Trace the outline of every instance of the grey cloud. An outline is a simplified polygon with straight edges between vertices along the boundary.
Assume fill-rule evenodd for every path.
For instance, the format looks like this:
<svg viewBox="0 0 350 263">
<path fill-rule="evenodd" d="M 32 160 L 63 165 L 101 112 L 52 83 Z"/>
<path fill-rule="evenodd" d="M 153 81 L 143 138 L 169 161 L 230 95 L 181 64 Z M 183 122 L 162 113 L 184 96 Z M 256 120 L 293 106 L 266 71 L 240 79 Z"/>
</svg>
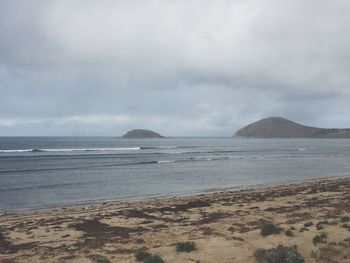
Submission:
<svg viewBox="0 0 350 263">
<path fill-rule="evenodd" d="M 350 68 L 349 2 L 344 0 L 326 1 L 257 1 L 166 1 L 69 1 L 26 1 L 15 0 L 0 2 L 0 121 L 0 135 L 12 134 L 103 135 L 113 135 L 136 126 L 147 126 L 169 135 L 231 135 L 235 129 L 259 118 L 274 115 L 281 115 L 306 124 L 322 126 L 350 126 L 350 115 L 347 105 L 350 95 L 350 79 L 348 75 Z M 121 115 L 129 121 L 116 122 Z"/>
</svg>

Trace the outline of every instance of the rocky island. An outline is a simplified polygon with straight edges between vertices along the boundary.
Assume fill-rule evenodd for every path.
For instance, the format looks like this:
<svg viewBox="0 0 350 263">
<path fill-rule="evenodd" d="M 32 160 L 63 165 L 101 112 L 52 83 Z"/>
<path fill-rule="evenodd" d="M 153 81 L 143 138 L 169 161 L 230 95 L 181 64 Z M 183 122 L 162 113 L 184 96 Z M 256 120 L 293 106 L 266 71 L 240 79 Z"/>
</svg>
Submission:
<svg viewBox="0 0 350 263">
<path fill-rule="evenodd" d="M 278 117 L 270 117 L 258 121 L 251 124 L 239 130 L 235 133 L 234 137 L 249 138 L 350 138 L 350 129 L 339 129 L 335 128 L 331 129 L 311 127 L 302 125 L 284 118 Z"/>
<path fill-rule="evenodd" d="M 164 136 L 160 135 L 160 134 L 150 130 L 142 129 L 137 129 L 129 131 L 124 135 L 123 134 L 122 138 L 131 139 L 140 139 L 157 138 L 165 138 Z"/>
</svg>

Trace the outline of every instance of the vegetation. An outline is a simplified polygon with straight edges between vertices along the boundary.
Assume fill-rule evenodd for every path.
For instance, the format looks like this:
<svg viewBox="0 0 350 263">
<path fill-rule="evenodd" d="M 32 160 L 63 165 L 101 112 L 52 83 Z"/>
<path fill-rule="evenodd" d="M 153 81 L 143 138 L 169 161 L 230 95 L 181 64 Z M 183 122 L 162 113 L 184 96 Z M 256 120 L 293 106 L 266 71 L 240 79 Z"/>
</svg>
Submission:
<svg viewBox="0 0 350 263">
<path fill-rule="evenodd" d="M 309 231 L 309 229 L 304 227 L 300 229 L 299 232 Z"/>
<path fill-rule="evenodd" d="M 92 260 L 93 258 L 94 263 L 111 263 L 111 261 L 105 257 L 100 255 L 93 255 Z"/>
<path fill-rule="evenodd" d="M 273 234 L 280 234 L 283 230 L 282 228 L 272 223 L 263 223 L 261 227 L 261 235 L 263 236 L 267 236 Z"/>
<path fill-rule="evenodd" d="M 305 263 L 304 259 L 297 250 L 297 246 L 289 246 L 291 247 L 279 245 L 278 247 L 267 249 L 257 249 L 254 254 L 255 257 L 258 263 L 282 263 L 280 262 L 289 263 Z"/>
<path fill-rule="evenodd" d="M 322 233 L 322 234 L 314 236 L 313 240 L 312 241 L 315 246 L 319 243 L 326 243 L 326 241 L 327 235 L 324 233 Z"/>
<path fill-rule="evenodd" d="M 345 222 L 349 222 L 350 221 L 350 217 L 348 216 L 344 216 L 340 218 L 340 221 L 344 223 Z"/>
<path fill-rule="evenodd" d="M 287 229 L 285 232 L 286 236 L 293 236 L 293 232 L 292 229 Z"/>
<path fill-rule="evenodd" d="M 318 222 L 316 225 L 316 229 L 319 230 L 325 229 L 324 228 L 321 222 Z"/>
<path fill-rule="evenodd" d="M 304 227 L 309 227 L 313 225 L 313 222 L 309 221 L 311 222 L 308 222 L 304 223 Z"/>
<path fill-rule="evenodd" d="M 327 234 L 325 233 L 321 233 L 320 236 L 322 238 L 327 238 Z"/>
<path fill-rule="evenodd" d="M 345 223 L 341 226 L 344 228 L 347 228 L 350 232 L 350 225 L 347 223 Z"/>
<path fill-rule="evenodd" d="M 149 253 L 145 251 L 140 251 L 135 254 L 136 261 L 142 261 L 144 263 L 165 263 L 161 257 L 157 255 L 152 255 Z"/>
<path fill-rule="evenodd" d="M 140 251 L 135 254 L 135 258 L 139 261 L 142 261 L 146 258 L 151 256 L 151 254 L 145 251 Z"/>
<path fill-rule="evenodd" d="M 194 250 L 196 250 L 196 246 L 195 243 L 191 242 L 178 242 L 176 245 L 176 251 L 179 252 L 190 252 Z"/>
<path fill-rule="evenodd" d="M 232 238 L 233 240 L 242 241 L 243 243 L 244 239 L 241 237 L 233 236 Z"/>
<path fill-rule="evenodd" d="M 147 257 L 142 261 L 145 263 L 165 263 L 163 259 L 159 256 L 157 255 L 154 255 Z"/>
</svg>

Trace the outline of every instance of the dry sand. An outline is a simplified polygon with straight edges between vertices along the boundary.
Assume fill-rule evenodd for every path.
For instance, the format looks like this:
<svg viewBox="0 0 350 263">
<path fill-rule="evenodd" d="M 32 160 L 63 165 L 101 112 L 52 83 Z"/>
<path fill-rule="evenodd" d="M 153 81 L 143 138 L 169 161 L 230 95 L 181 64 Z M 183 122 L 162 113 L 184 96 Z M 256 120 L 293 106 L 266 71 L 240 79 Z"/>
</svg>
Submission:
<svg viewBox="0 0 350 263">
<path fill-rule="evenodd" d="M 150 200 L 96 204 L 85 206 L 66 207 L 8 214 L 0 214 L 0 262 L 97 262 L 100 255 L 111 262 L 136 262 L 134 255 L 138 250 L 144 250 L 161 256 L 165 262 L 199 262 L 203 263 L 226 262 L 255 262 L 254 251 L 258 248 L 267 248 L 279 245 L 297 245 L 306 262 L 350 262 L 350 231 L 342 225 L 340 218 L 350 214 L 350 177 L 328 179 L 270 187 L 210 193 L 181 197 L 154 198 Z M 272 222 L 286 229 L 294 226 L 293 236 L 287 236 L 283 233 L 263 237 L 260 233 L 260 227 L 265 222 Z M 175 252 L 175 243 L 182 241 L 190 241 L 195 242 L 198 250 L 188 253 Z M 326 243 L 314 245 L 312 241 L 315 234 L 327 233 Z M 317 222 L 327 220 L 322 229 L 316 229 Z M 311 222 L 314 224 L 301 232 L 305 222 Z"/>
</svg>

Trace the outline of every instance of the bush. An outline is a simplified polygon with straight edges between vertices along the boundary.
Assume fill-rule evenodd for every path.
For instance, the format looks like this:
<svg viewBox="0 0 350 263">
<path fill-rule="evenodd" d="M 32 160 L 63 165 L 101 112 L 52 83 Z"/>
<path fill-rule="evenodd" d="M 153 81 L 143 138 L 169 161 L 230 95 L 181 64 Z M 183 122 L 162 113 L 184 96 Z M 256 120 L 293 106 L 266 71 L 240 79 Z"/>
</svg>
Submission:
<svg viewBox="0 0 350 263">
<path fill-rule="evenodd" d="M 191 242 L 180 242 L 176 244 L 176 251 L 179 252 L 190 252 L 194 250 L 196 250 L 196 246 L 195 243 Z"/>
<path fill-rule="evenodd" d="M 313 222 L 306 222 L 305 224 L 304 222 L 304 227 L 309 227 L 313 225 Z"/>
<path fill-rule="evenodd" d="M 327 236 L 327 235 L 323 233 L 324 234 L 314 236 L 314 237 L 312 241 L 315 246 L 319 243 L 326 243 L 326 240 L 325 240 Z"/>
<path fill-rule="evenodd" d="M 165 263 L 161 257 L 157 255 L 153 255 L 148 257 L 147 257 L 142 261 L 145 263 Z"/>
<path fill-rule="evenodd" d="M 135 258 L 139 261 L 142 261 L 146 258 L 151 256 L 151 254 L 147 252 L 144 251 L 140 251 L 135 254 Z"/>
<path fill-rule="evenodd" d="M 349 222 L 350 221 L 350 217 L 348 216 L 345 216 L 341 217 L 340 221 L 343 222 Z"/>
<path fill-rule="evenodd" d="M 284 230 L 280 227 L 279 227 L 272 223 L 264 223 L 261 227 L 261 235 L 263 236 L 267 236 L 273 234 L 278 234 L 282 232 Z"/>
<path fill-rule="evenodd" d="M 267 249 L 257 249 L 254 254 L 254 256 L 256 259 L 258 263 L 304 263 L 304 259 L 297 250 L 297 246 L 290 246 L 290 247 L 279 245 L 278 247 Z"/>
</svg>

